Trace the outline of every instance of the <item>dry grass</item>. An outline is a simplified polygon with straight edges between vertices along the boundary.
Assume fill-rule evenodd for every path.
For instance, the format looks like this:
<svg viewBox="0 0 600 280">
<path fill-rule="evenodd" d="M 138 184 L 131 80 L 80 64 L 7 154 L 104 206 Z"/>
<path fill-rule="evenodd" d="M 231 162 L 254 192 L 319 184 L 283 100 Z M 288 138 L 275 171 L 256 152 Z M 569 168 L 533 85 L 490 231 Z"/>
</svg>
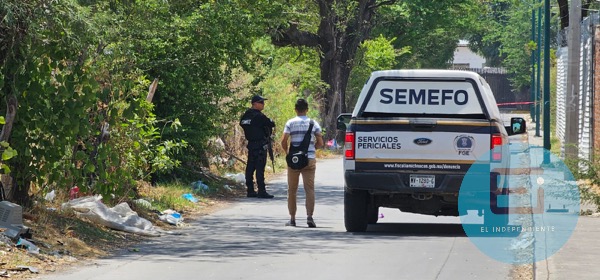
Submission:
<svg viewBox="0 0 600 280">
<path fill-rule="evenodd" d="M 581 212 L 582 215 L 591 215 L 596 212 L 600 211 L 600 186 L 593 184 L 591 180 L 579 180 L 577 182 L 580 192 L 582 204 L 586 203 L 594 206 L 596 209 L 582 209 Z"/>
<path fill-rule="evenodd" d="M 58 195 L 54 203 L 37 203 L 33 208 L 26 211 L 23 216 L 25 225 L 30 229 L 31 236 L 30 240 L 41 250 L 39 254 L 28 253 L 27 249 L 15 246 L 15 242 L 7 238 L 0 239 L 0 277 L 9 277 L 13 279 L 31 279 L 39 275 L 29 270 L 18 267 L 30 267 L 42 274 L 62 270 L 89 260 L 109 255 L 121 249 L 135 248 L 135 245 L 152 238 L 131 233 L 114 230 L 79 218 L 72 211 L 60 211 L 60 201 L 66 201 L 65 196 Z M 209 214 L 224 206 L 230 201 L 245 194 L 245 189 L 240 185 L 224 180 L 231 185 L 231 189 L 213 188 L 202 197 L 195 195 L 200 200 L 197 204 L 181 198 L 181 194 L 192 191 L 188 188 L 179 186 L 153 187 L 147 184 L 141 184 L 138 188 L 140 195 L 150 200 L 154 200 L 153 205 L 162 210 L 167 208 L 175 210 L 187 217 Z M 167 230 L 173 230 L 177 228 L 158 219 L 157 209 L 145 209 L 128 200 L 131 208 L 141 217 L 149 220 L 157 227 Z"/>
<path fill-rule="evenodd" d="M 33 278 L 35 274 L 28 270 L 22 271 L 16 268 L 20 266 L 30 267 L 42 273 L 54 271 L 74 263 L 80 260 L 105 256 L 116 250 L 144 240 L 142 236 L 112 230 L 105 227 L 99 226 L 78 218 L 71 212 L 61 212 L 37 206 L 24 214 L 24 223 L 30 230 L 31 236 L 30 240 L 40 249 L 39 254 L 30 253 L 27 249 L 17 247 L 9 240 L 4 240 L 1 248 L 2 252 L 1 259 L 2 266 L 0 270 L 8 270 L 4 273 L 15 279 Z"/>
</svg>

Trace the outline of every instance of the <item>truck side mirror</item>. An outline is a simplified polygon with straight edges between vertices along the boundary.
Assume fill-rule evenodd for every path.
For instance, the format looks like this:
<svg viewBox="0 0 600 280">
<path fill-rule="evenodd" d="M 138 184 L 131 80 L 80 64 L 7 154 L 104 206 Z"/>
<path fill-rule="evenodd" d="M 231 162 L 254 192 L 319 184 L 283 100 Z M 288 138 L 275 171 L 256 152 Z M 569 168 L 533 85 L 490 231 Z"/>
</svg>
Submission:
<svg viewBox="0 0 600 280">
<path fill-rule="evenodd" d="M 340 114 L 337 118 L 337 129 L 345 131 L 346 130 L 348 125 L 350 122 L 352 115 L 349 113 L 342 113 L 344 114 Z"/>
<path fill-rule="evenodd" d="M 526 132 L 526 122 L 523 118 L 517 117 L 513 117 L 512 119 L 511 117 L 510 127 L 506 127 L 506 129 L 509 135 L 511 135 L 522 134 Z"/>
</svg>

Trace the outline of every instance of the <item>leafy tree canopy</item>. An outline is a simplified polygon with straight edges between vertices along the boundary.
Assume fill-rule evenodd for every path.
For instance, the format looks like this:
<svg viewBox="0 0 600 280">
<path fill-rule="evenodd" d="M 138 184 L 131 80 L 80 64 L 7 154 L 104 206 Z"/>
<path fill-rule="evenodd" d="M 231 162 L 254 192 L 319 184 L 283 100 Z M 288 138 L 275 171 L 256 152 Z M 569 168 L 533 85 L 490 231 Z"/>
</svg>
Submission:
<svg viewBox="0 0 600 280">
<path fill-rule="evenodd" d="M 388 38 L 395 38 L 394 47 L 400 50 L 405 50 L 398 58 L 396 68 L 447 68 L 448 64 L 452 57 L 459 40 L 471 31 L 479 19 L 477 15 L 483 12 L 483 8 L 479 1 L 470 0 L 431 1 L 421 0 L 400 1 L 395 4 L 387 6 L 382 6 L 372 35 L 376 37 L 381 34 Z"/>
</svg>

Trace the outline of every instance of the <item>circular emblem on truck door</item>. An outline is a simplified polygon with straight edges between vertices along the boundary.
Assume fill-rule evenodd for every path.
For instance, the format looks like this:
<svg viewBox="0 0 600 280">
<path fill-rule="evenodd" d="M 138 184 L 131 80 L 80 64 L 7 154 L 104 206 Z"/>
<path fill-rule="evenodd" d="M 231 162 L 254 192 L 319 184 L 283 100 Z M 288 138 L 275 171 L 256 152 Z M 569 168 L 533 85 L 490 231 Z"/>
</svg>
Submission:
<svg viewBox="0 0 600 280">
<path fill-rule="evenodd" d="M 413 142 L 414 143 L 417 145 L 423 146 L 426 145 L 430 144 L 432 141 L 431 139 L 425 138 L 416 138 L 418 139 L 414 139 Z"/>
</svg>

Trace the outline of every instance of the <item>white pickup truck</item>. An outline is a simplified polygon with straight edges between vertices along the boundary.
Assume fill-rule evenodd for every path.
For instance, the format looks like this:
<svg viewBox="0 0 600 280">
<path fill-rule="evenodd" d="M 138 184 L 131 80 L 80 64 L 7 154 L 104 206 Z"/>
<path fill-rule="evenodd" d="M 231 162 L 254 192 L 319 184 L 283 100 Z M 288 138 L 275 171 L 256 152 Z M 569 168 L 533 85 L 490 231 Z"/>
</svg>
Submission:
<svg viewBox="0 0 600 280">
<path fill-rule="evenodd" d="M 501 162 L 501 166 L 508 166 L 510 155 L 507 147 L 509 135 L 520 134 L 526 131 L 525 119 L 512 117 L 510 125 L 504 126 L 492 91 L 484 79 L 474 72 L 455 70 L 388 70 L 373 72 L 361 92 L 352 114 L 341 114 L 338 118 L 338 129 L 345 129 L 344 173 L 345 185 L 344 207 L 346 230 L 350 232 L 366 231 L 369 224 L 377 223 L 379 207 L 396 208 L 402 211 L 431 215 L 463 215 L 458 206 L 458 197 L 462 181 L 472 164 L 481 157 L 489 153 L 489 162 Z M 498 174 L 488 174 L 493 177 L 493 185 L 481 186 L 481 191 L 488 199 L 490 193 L 503 193 L 504 182 Z M 488 211 L 484 204 L 478 211 Z"/>
</svg>

